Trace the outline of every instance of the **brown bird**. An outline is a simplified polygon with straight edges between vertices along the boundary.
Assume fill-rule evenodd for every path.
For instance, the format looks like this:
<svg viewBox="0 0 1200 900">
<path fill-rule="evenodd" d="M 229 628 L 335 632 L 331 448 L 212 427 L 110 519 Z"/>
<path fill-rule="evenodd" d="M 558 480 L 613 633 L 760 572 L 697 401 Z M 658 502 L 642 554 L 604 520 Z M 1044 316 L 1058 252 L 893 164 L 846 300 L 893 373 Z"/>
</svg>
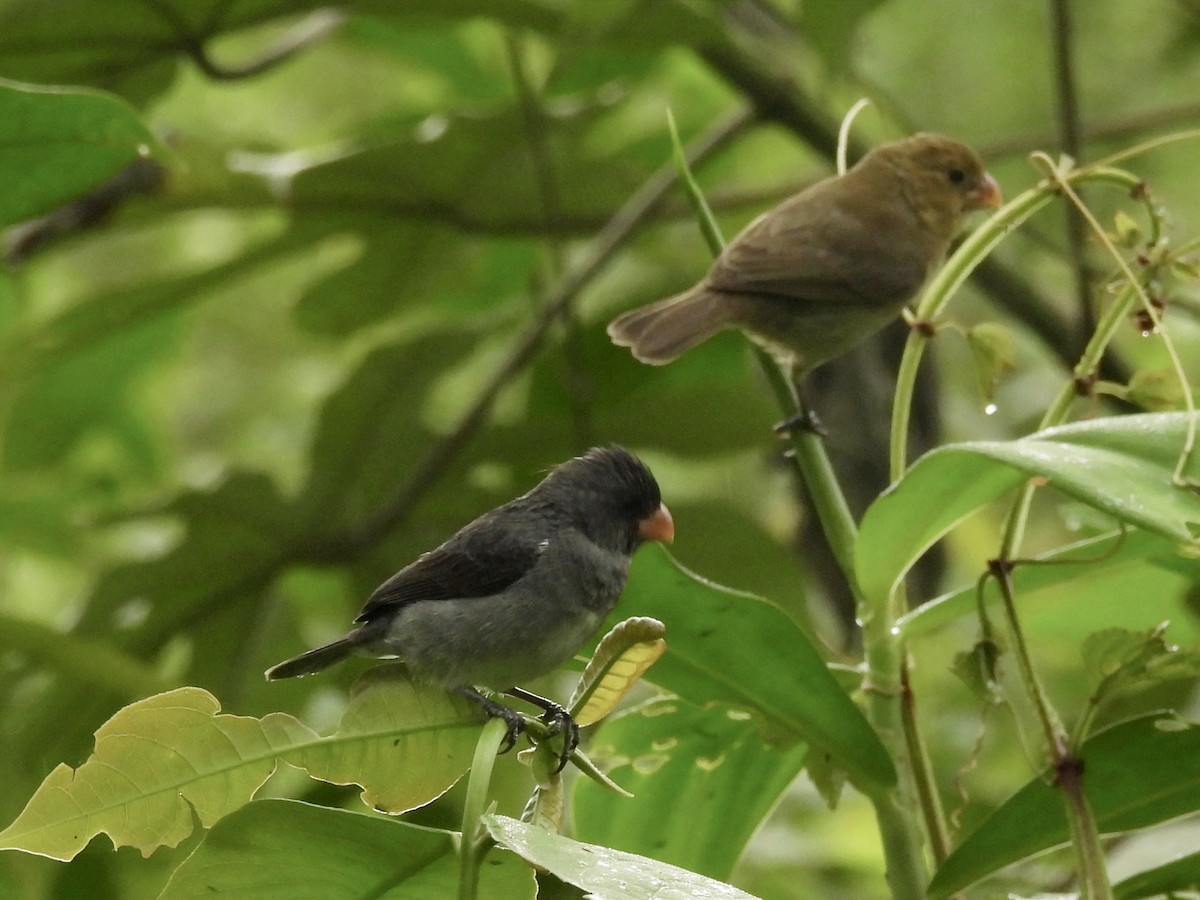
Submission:
<svg viewBox="0 0 1200 900">
<path fill-rule="evenodd" d="M 922 133 L 876 147 L 844 174 L 815 183 L 754 220 L 729 243 L 700 283 L 683 293 L 625 313 L 609 323 L 608 332 L 615 344 L 629 347 L 638 360 L 653 365 L 664 364 L 723 329 L 737 327 L 790 367 L 794 378 L 843 353 L 893 319 L 939 265 L 968 212 L 1001 205 L 1001 192 L 974 149 L 938 134 Z"/>
</svg>

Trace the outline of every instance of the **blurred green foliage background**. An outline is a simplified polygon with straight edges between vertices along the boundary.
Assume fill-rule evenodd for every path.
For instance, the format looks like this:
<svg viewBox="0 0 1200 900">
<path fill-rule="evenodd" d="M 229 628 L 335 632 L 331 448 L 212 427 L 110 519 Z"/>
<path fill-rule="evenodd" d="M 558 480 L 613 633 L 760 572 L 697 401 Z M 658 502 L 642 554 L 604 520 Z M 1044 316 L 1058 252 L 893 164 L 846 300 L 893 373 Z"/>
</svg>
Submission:
<svg viewBox="0 0 1200 900">
<path fill-rule="evenodd" d="M 266 685 L 260 674 L 271 663 L 340 633 L 377 582 L 475 516 L 531 486 L 546 468 L 597 443 L 623 442 L 653 466 L 678 524 L 677 557 L 705 577 L 770 598 L 845 661 L 854 661 L 853 611 L 770 426 L 779 415 L 737 335 L 724 335 L 662 370 L 642 366 L 608 342 L 603 327 L 615 313 L 689 286 L 707 267 L 708 253 L 679 191 L 639 210 L 636 201 L 669 162 L 668 107 L 688 144 L 721 137 L 696 170 L 728 234 L 790 192 L 830 172 L 838 119 L 859 96 L 874 102 L 855 124 L 856 148 L 919 129 L 943 131 L 977 146 L 1009 196 L 1036 182 L 1028 151 L 1059 152 L 1069 123 L 1078 127 L 1085 161 L 1200 121 L 1200 7 L 1191 0 L 1063 2 L 1073 18 L 1069 60 L 1056 53 L 1055 2 L 885 0 L 358 2 L 334 8 L 276 0 L 0 2 L 0 77 L 30 84 L 93 87 L 120 96 L 146 127 L 147 156 L 92 173 L 53 163 L 49 138 L 29 146 L 30 123 L 12 115 L 0 127 L 3 184 L 28 187 L 36 206 L 5 190 L 6 264 L 0 274 L 0 684 L 0 821 L 10 821 L 53 765 L 85 757 L 95 728 L 122 705 L 175 684 L 204 686 L 236 714 L 288 709 L 318 727 L 334 720 L 356 667 L 311 680 Z M 951 309 L 963 323 L 999 322 L 1016 338 L 1015 367 L 990 398 L 981 391 L 968 346 L 953 328 L 938 336 L 919 422 L 918 449 L 949 440 L 1015 437 L 1030 431 L 1074 359 L 1090 321 L 1077 302 L 1079 259 L 1093 287 L 1110 267 L 1092 245 L 1074 253 L 1062 205 L 1054 205 L 1002 246 Z M 871 809 L 851 794 L 834 813 L 799 779 L 752 842 L 733 880 L 765 898 L 884 895 Z M 1083 635 L 1107 625 L 1146 630 L 1169 618 L 1174 642 L 1195 643 L 1198 593 L 1191 567 L 1125 579 L 1112 571 L 1028 602 L 1030 637 L 1062 709 L 1078 709 L 1090 690 L 1077 653 Z M 975 639 L 967 620 L 917 641 L 917 696 L 937 716 L 931 741 L 946 792 L 966 791 L 965 823 L 976 822 L 1032 773 L 1020 745 L 950 672 L 952 657 Z M 821 372 L 813 385 L 834 460 L 859 511 L 886 485 L 886 433 L 898 329 Z M 184 848 L 145 860 L 97 845 L 68 867 L 6 853 L 0 880 L 16 896 L 151 897 Z M 1176 142 L 1128 163 L 1149 183 L 1181 242 L 1200 229 L 1194 142 Z M 917 600 L 971 582 L 997 546 L 997 516 L 984 513 L 957 530 L 918 579 Z M 1060 498 L 1044 498 L 1028 544 L 1031 552 L 1094 533 L 1106 524 Z M 1116 381 L 1166 369 L 1162 345 L 1129 325 L 1103 373 Z M 1197 358 L 1196 289 L 1170 287 L 1167 323 L 1186 360 Z M 454 793 L 422 820 L 454 826 Z M 128 163 L 109 193 L 77 201 Z M 1106 225 L 1122 198 L 1093 198 Z M 526 787 L 516 775 L 507 800 L 518 809 Z M 1081 416 L 1119 408 L 1090 398 Z"/>
</svg>

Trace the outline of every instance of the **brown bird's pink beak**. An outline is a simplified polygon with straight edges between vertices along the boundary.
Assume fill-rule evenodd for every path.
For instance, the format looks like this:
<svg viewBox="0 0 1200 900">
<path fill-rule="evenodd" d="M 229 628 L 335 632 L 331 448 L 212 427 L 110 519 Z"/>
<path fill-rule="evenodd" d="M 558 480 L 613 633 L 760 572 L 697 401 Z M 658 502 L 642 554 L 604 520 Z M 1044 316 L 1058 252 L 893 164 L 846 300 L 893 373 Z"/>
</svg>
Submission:
<svg viewBox="0 0 1200 900">
<path fill-rule="evenodd" d="M 980 186 L 969 194 L 969 208 L 975 210 L 989 208 L 999 208 L 1003 202 L 1001 191 L 997 182 L 989 173 L 985 172 Z"/>
<path fill-rule="evenodd" d="M 640 540 L 647 541 L 657 541 L 665 543 L 672 543 L 674 538 L 675 530 L 673 519 L 665 504 L 660 504 L 652 514 L 640 521 L 637 534 Z"/>
</svg>

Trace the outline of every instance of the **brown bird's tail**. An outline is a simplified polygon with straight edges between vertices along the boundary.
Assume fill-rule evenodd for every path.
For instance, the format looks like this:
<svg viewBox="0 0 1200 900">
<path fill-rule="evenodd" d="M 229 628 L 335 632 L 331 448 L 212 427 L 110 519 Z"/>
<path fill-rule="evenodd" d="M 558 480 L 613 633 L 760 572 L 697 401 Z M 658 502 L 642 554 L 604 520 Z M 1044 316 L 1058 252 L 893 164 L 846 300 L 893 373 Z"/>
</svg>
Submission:
<svg viewBox="0 0 1200 900">
<path fill-rule="evenodd" d="M 360 644 L 355 638 L 358 632 L 353 632 L 347 636 L 277 664 L 266 671 L 265 676 L 267 680 L 277 680 L 316 673 L 345 658 Z"/>
<path fill-rule="evenodd" d="M 629 347 L 635 358 L 646 364 L 661 365 L 672 361 L 684 352 L 733 324 L 733 304 L 725 297 L 698 286 L 689 291 L 627 312 L 619 316 L 608 325 L 607 332 L 616 345 Z"/>
</svg>

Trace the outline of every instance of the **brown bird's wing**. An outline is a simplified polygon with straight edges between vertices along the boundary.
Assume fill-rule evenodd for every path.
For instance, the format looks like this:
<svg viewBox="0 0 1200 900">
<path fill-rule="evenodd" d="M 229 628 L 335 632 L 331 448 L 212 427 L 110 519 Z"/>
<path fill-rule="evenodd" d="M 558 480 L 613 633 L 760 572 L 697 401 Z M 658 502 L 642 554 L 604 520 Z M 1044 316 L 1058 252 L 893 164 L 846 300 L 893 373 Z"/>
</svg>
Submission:
<svg viewBox="0 0 1200 900">
<path fill-rule="evenodd" d="M 516 530 L 504 527 L 502 521 L 505 510 L 501 508 L 473 522 L 441 546 L 426 553 L 387 580 L 373 592 L 355 621 L 361 623 L 370 622 L 385 613 L 414 602 L 460 598 L 486 597 L 501 592 L 520 579 L 533 567 L 545 546 L 533 529 Z"/>
<path fill-rule="evenodd" d="M 936 254 L 922 243 L 912 246 L 890 239 L 894 235 L 911 235 L 916 227 L 903 204 L 863 204 L 847 190 L 847 177 L 817 184 L 752 222 L 730 243 L 714 265 L 705 285 L 710 289 L 730 293 L 804 299 L 806 311 L 816 312 L 826 304 L 834 308 L 843 304 L 890 306 L 904 302 L 919 289 Z"/>
</svg>

